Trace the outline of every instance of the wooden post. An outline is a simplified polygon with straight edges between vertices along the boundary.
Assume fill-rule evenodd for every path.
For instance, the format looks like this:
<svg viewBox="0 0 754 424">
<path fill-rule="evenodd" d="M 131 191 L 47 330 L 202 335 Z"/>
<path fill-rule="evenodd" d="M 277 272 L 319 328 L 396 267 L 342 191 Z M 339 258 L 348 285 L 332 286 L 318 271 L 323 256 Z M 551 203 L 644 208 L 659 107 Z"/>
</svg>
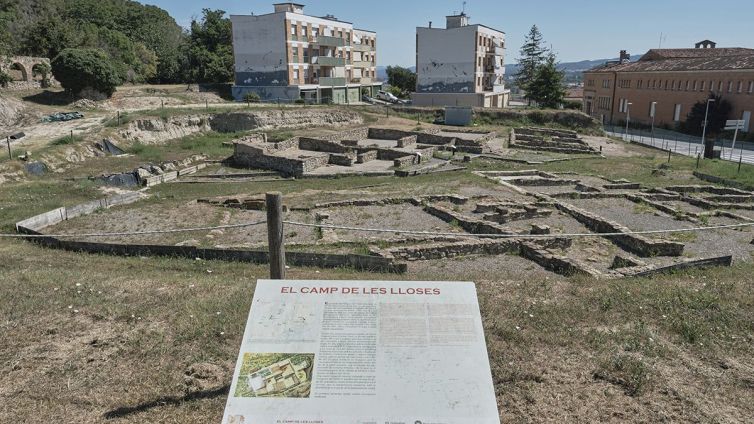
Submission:
<svg viewBox="0 0 754 424">
<path fill-rule="evenodd" d="M 120 126 L 120 111 L 117 111 L 117 126 Z"/>
<path fill-rule="evenodd" d="M 270 278 L 274 280 L 281 280 L 285 279 L 285 258 L 283 226 L 283 206 L 282 193 L 278 192 L 266 193 L 266 200 L 267 222 L 269 250 Z"/>
<path fill-rule="evenodd" d="M 12 153 L 10 145 L 10 137 L 8 136 L 6 140 L 7 142 L 7 146 L 9 157 L 9 159 L 13 160 Z"/>
<path fill-rule="evenodd" d="M 74 142 L 74 138 L 73 131 L 72 129 L 70 132 L 70 138 L 72 144 Z"/>
<path fill-rule="evenodd" d="M 668 161 L 666 162 L 670 163 L 671 161 L 671 157 L 672 151 L 670 150 L 668 150 Z"/>
<path fill-rule="evenodd" d="M 741 167 L 742 163 L 742 151 L 739 159 L 738 168 L 738 173 L 740 174 Z M 743 151 L 743 148 L 742 149 Z"/>
<path fill-rule="evenodd" d="M 697 154 L 697 157 L 696 168 L 699 169 L 701 154 Z"/>
</svg>

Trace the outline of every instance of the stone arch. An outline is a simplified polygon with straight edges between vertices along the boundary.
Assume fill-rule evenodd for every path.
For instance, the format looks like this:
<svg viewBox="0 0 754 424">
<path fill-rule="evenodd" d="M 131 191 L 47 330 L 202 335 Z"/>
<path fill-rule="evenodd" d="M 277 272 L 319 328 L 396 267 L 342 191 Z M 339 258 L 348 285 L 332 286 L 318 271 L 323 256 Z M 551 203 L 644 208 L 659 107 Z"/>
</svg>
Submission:
<svg viewBox="0 0 754 424">
<path fill-rule="evenodd" d="M 44 75 L 42 74 L 41 69 L 45 64 L 44 62 L 35 62 L 31 67 L 31 80 L 36 81 L 41 81 L 44 79 Z"/>
<path fill-rule="evenodd" d="M 14 81 L 25 81 L 23 82 L 29 81 L 29 73 L 26 68 L 22 63 L 18 62 L 13 62 L 9 67 L 10 74 Z"/>
</svg>

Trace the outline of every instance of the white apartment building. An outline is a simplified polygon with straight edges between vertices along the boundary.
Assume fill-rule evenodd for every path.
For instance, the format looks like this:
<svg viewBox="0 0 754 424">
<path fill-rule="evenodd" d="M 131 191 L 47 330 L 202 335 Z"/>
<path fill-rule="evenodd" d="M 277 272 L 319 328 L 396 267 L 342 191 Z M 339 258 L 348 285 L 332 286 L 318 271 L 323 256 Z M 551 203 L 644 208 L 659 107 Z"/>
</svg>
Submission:
<svg viewBox="0 0 754 424">
<path fill-rule="evenodd" d="M 504 80 L 505 71 L 504 66 L 505 33 L 480 24 L 469 24 L 469 15 L 463 14 L 447 16 L 446 28 L 433 28 L 431 21 L 428 27 L 418 27 L 416 47 L 417 88 L 412 95 L 413 104 L 419 106 L 440 106 L 507 107 L 510 91 L 505 89 Z"/>
<path fill-rule="evenodd" d="M 316 17 L 303 14 L 304 5 L 293 3 L 274 3 L 274 13 L 262 15 L 231 15 L 235 64 L 235 84 L 232 89 L 234 98 L 240 101 L 250 92 L 256 93 L 264 100 L 279 100 L 288 102 L 300 99 L 321 103 L 328 102 L 343 104 L 360 102 L 362 95 L 376 96 L 382 83 L 377 81 L 376 66 L 376 32 L 354 28 L 352 23 L 337 20 L 334 16 Z"/>
</svg>

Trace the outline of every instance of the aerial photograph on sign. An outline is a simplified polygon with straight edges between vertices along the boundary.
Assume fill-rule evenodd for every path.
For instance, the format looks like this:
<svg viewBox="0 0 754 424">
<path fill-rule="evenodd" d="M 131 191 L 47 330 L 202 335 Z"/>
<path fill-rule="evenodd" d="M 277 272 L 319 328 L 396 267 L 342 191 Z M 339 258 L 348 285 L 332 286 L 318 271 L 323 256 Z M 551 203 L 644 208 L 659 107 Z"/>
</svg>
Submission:
<svg viewBox="0 0 754 424">
<path fill-rule="evenodd" d="M 753 423 L 754 407 L 754 0 L 530 1 L 470 0 L 301 1 L 237 0 L 0 0 L 0 423 L 44 423 L 403 424 L 596 423 Z"/>
<path fill-rule="evenodd" d="M 312 375 L 315 354 L 270 354 L 244 353 L 243 358 L 243 364 L 240 371 L 240 378 L 234 396 L 239 397 L 275 397 L 306 398 L 310 396 Z"/>
</svg>

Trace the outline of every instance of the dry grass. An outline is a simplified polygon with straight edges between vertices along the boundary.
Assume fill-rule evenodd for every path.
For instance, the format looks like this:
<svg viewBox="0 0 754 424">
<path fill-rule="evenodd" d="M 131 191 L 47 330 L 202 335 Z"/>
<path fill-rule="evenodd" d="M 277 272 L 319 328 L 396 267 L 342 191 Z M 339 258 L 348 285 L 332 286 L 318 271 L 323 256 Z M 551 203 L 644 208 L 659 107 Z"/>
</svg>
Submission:
<svg viewBox="0 0 754 424">
<path fill-rule="evenodd" d="M 218 422 L 223 409 L 233 362 L 236 356 L 256 279 L 266 277 L 266 267 L 247 264 L 156 258 L 119 258 L 51 251 L 20 241 L 0 243 L 0 330 L 4 342 L 0 348 L 2 404 L 0 422 L 19 422 L 33 412 L 35 421 L 72 422 L 99 422 L 118 414 L 122 422 Z M 433 268 L 409 277 L 418 280 L 470 279 L 477 282 L 491 363 L 502 416 L 505 421 L 551 420 L 560 421 L 692 421 L 743 422 L 754 413 L 752 345 L 754 341 L 754 299 L 748 278 L 754 267 L 748 266 L 646 280 L 636 279 L 618 281 L 568 280 L 557 277 L 529 280 L 512 273 L 494 279 L 485 271 L 462 268 Z M 211 363 L 223 370 L 216 384 L 187 397 L 185 369 L 195 363 Z M 337 270 L 291 269 L 288 278 L 337 279 L 402 279 L 408 277 Z"/>
<path fill-rule="evenodd" d="M 645 279 L 602 280 L 583 278 L 570 279 L 525 269 L 519 257 L 502 257 L 419 263 L 408 276 L 388 275 L 341 270 L 290 269 L 289 279 L 365 279 L 466 280 L 476 281 L 499 408 L 504 422 L 747 422 L 754 414 L 754 292 L 751 285 L 752 264 Z M 219 422 L 257 278 L 267 278 L 267 267 L 249 264 L 165 258 L 124 258 L 53 251 L 22 241 L 0 241 L 0 422 Z M 493 182 L 464 172 L 406 179 L 360 177 L 263 183 L 191 184 L 164 184 L 151 190 L 156 201 L 174 209 L 199 197 L 258 193 L 277 189 L 304 202 L 336 200 L 354 195 L 337 191 L 369 190 L 376 198 L 386 193 L 412 195 L 455 192 L 468 195 L 496 188 Z M 49 179 L 4 185 L 0 197 L 0 224 L 7 233 L 15 221 L 52 208 L 102 196 L 94 185 Z M 651 170 L 663 159 L 643 148 L 630 158 L 590 159 L 547 165 L 543 170 L 566 170 L 629 179 L 654 186 L 690 181 L 686 164 L 664 177 L 652 177 Z M 193 364 L 213 364 L 214 374 L 203 380 L 186 375 Z M 474 169 L 520 169 L 524 166 L 482 160 L 472 163 Z M 493 262 L 501 266 L 479 266 Z"/>
</svg>

